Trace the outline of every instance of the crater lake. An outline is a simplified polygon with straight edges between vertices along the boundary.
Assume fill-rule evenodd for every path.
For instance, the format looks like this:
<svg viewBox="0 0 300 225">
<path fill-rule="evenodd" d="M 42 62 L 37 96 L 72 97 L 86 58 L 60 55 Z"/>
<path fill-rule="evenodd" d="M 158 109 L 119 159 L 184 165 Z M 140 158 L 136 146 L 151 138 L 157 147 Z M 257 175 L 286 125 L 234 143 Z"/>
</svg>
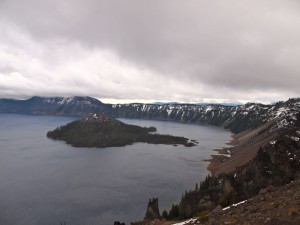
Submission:
<svg viewBox="0 0 300 225">
<path fill-rule="evenodd" d="M 61 141 L 54 141 L 45 137 L 48 131 L 78 118 L 66 117 L 0 114 L 0 224 L 11 225 L 21 224 L 26 225 L 59 225 L 62 221 L 69 225 L 109 225 L 118 220 L 127 223 L 143 219 L 149 198 L 158 197 L 160 212 L 171 207 L 172 203 L 177 203 L 184 191 L 194 188 L 196 183 L 204 179 L 208 172 L 206 168 L 208 163 L 202 160 L 209 159 L 211 154 L 216 154 L 213 149 L 226 147 L 226 143 L 231 139 L 231 133 L 221 128 L 207 126 L 158 121 L 119 119 L 125 123 L 143 126 L 155 126 L 158 133 L 181 136 L 198 141 L 198 146 L 192 147 L 147 144 L 139 143 L 123 147 L 99 148 L 74 148 Z"/>
</svg>

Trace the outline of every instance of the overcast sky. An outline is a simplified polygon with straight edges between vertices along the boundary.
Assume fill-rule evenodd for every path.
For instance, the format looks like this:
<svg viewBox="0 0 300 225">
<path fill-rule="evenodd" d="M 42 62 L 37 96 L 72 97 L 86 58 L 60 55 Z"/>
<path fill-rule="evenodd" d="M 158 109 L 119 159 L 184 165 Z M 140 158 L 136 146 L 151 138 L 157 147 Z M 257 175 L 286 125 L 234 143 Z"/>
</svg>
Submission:
<svg viewBox="0 0 300 225">
<path fill-rule="evenodd" d="M 0 98 L 27 98 L 34 95 L 49 96 L 63 96 L 86 95 L 95 97 L 108 102 L 134 102 L 168 101 L 191 102 L 216 101 L 234 101 L 238 100 L 270 102 L 300 96 L 300 0 L 293 0 L 146 0 L 23 0 L 0 0 Z"/>
</svg>

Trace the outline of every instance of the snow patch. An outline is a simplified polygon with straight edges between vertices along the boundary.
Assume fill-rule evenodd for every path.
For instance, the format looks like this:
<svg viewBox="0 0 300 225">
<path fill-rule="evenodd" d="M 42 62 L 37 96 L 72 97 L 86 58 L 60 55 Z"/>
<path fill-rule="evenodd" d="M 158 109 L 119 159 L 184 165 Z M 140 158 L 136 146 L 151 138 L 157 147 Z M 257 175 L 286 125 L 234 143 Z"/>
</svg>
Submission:
<svg viewBox="0 0 300 225">
<path fill-rule="evenodd" d="M 190 220 L 186 220 L 186 221 L 174 224 L 172 225 L 185 225 L 186 224 L 195 222 L 197 219 L 188 219 Z"/>
<path fill-rule="evenodd" d="M 233 204 L 230 206 L 223 208 L 223 211 L 230 209 L 231 207 L 235 207 L 244 203 L 248 201 L 246 200 L 235 204 Z"/>
<path fill-rule="evenodd" d="M 56 103 L 63 105 L 61 104 L 68 104 L 72 102 L 74 98 L 75 97 L 70 97 L 68 98 L 64 98 L 60 101 Z"/>
<path fill-rule="evenodd" d="M 205 110 L 206 114 L 207 112 L 212 110 L 212 107 L 211 106 L 207 106 Z"/>
<path fill-rule="evenodd" d="M 295 141 L 299 141 L 300 139 L 299 137 L 296 137 L 290 136 L 290 140 L 291 139 Z"/>
<path fill-rule="evenodd" d="M 279 118 L 278 117 L 286 114 L 288 110 L 286 108 L 282 107 L 278 109 L 275 115 L 275 118 Z"/>
</svg>

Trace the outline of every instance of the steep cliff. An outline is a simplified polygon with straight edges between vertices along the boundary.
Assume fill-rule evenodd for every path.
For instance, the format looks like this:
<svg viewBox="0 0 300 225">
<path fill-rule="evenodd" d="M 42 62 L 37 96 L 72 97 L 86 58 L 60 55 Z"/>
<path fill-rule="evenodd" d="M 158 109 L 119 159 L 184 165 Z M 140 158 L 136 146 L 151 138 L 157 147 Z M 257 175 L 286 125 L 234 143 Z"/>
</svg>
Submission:
<svg viewBox="0 0 300 225">
<path fill-rule="evenodd" d="M 112 115 L 116 117 L 120 117 L 140 119 L 148 119 L 172 121 L 199 124 L 207 124 L 224 127 L 231 130 L 232 132 L 237 133 L 260 126 L 270 121 L 278 122 L 277 126 L 280 126 L 279 122 L 283 125 L 293 119 L 295 114 L 300 110 L 300 99 L 291 99 L 285 102 L 281 102 L 271 105 L 266 105 L 254 103 L 250 103 L 240 106 L 207 105 L 171 104 L 164 105 L 146 104 L 124 104 L 112 105 Z"/>
</svg>

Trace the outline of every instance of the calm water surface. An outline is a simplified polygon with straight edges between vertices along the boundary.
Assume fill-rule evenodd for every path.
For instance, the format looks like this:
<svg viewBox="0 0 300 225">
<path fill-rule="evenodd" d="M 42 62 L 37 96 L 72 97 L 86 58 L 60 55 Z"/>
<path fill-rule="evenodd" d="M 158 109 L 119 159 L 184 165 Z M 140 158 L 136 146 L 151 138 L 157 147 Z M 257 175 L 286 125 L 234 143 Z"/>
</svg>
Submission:
<svg viewBox="0 0 300 225">
<path fill-rule="evenodd" d="M 0 114 L 0 224 L 11 225 L 59 225 L 61 221 L 65 221 L 67 225 L 111 225 L 116 219 L 125 222 L 140 220 L 144 215 L 149 197 L 158 197 L 161 211 L 179 200 L 185 190 L 194 187 L 195 183 L 203 180 L 208 173 L 206 169 L 207 163 L 201 160 L 209 158 L 213 149 L 223 147 L 230 138 L 230 132 L 214 127 L 165 122 L 122 119 L 123 122 L 144 126 L 156 126 L 159 133 L 178 135 L 199 141 L 199 145 L 191 148 L 180 146 L 175 147 L 166 145 L 138 144 L 124 147 L 99 149 L 93 148 L 74 148 L 67 145 L 63 142 L 47 139 L 46 132 L 77 118 L 65 117 L 17 115 Z"/>
</svg>

